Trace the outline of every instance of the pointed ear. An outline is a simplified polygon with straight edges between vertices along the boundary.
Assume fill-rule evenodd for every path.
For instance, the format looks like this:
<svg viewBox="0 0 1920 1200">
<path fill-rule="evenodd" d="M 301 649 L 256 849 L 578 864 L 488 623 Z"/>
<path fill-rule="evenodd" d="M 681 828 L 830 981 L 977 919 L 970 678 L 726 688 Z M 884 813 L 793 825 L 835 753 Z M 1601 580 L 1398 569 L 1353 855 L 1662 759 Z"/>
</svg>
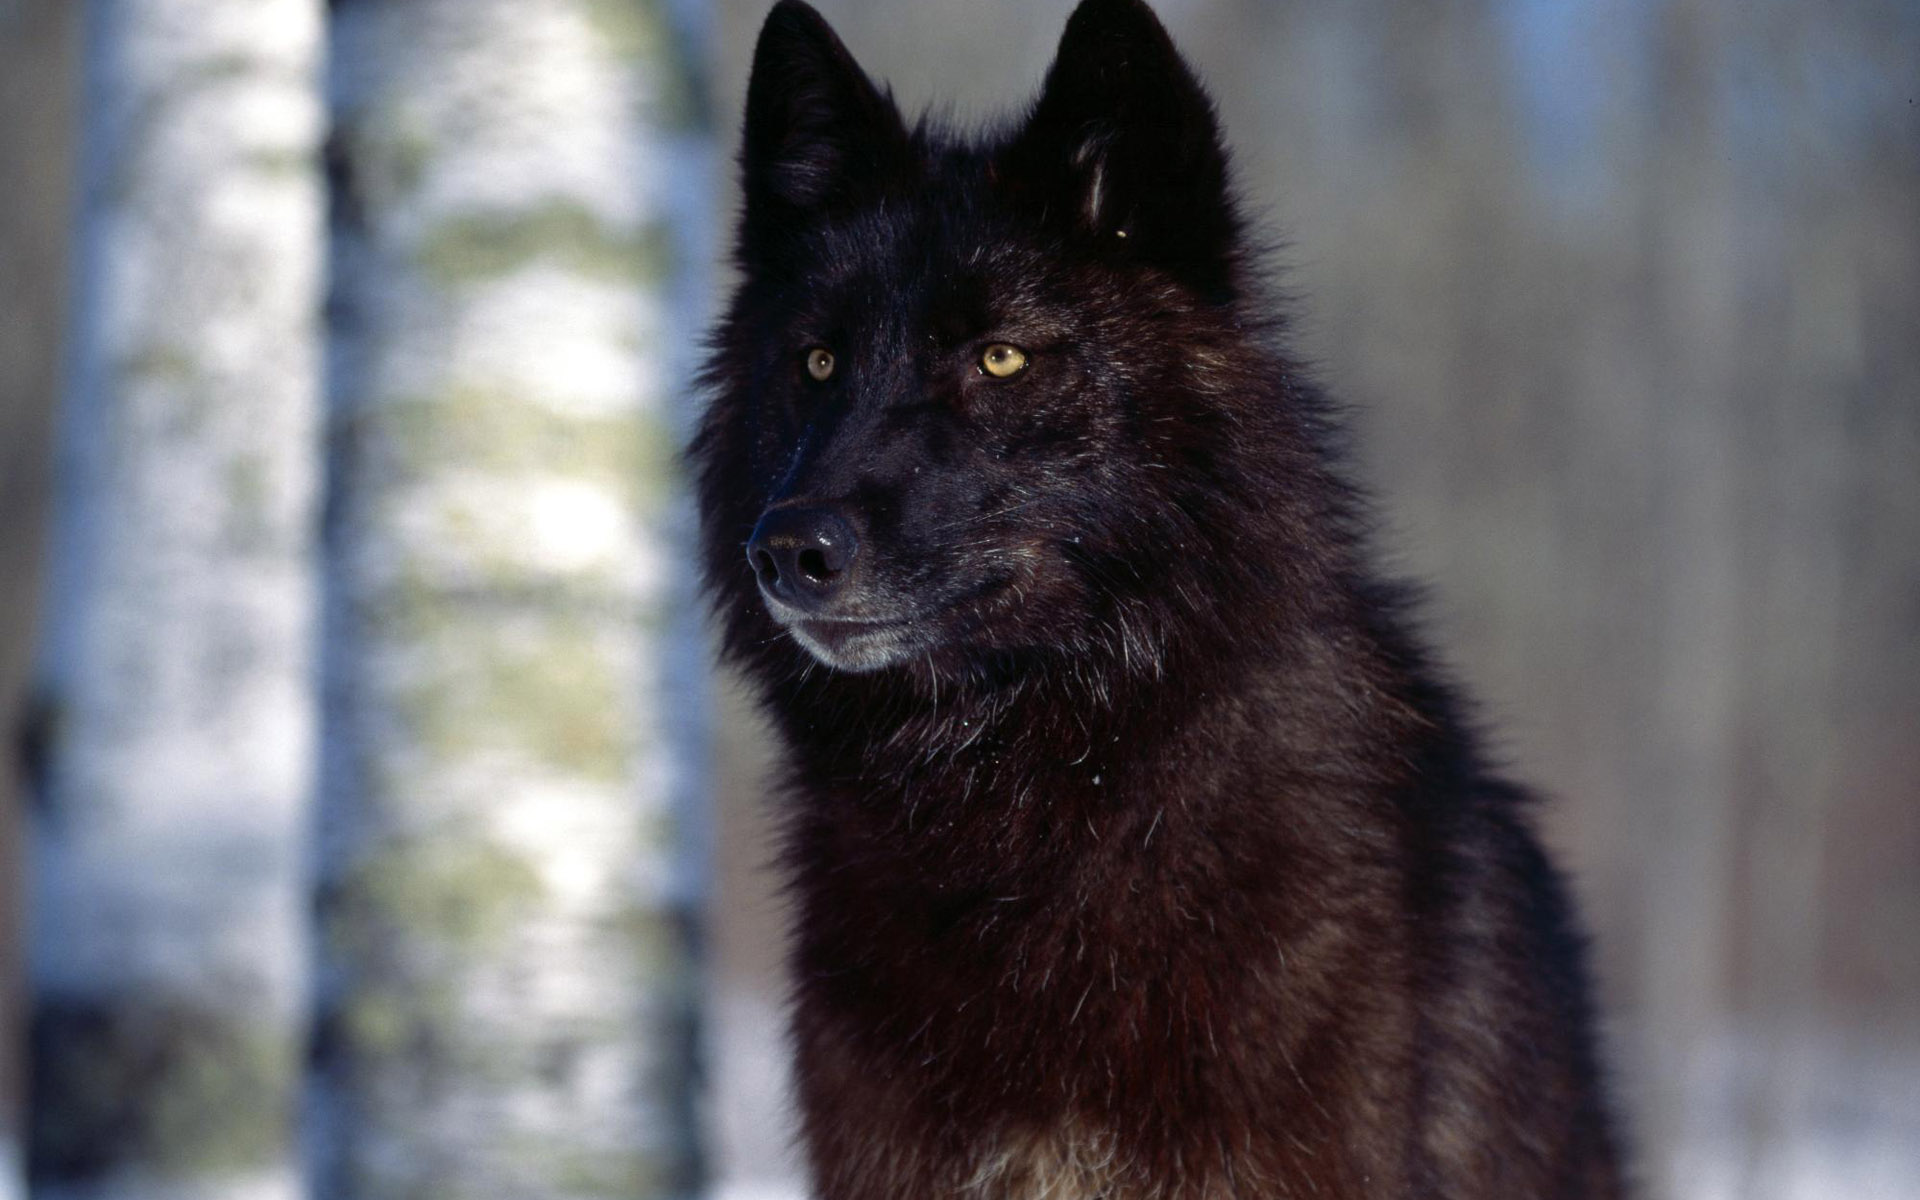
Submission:
<svg viewBox="0 0 1920 1200">
<path fill-rule="evenodd" d="M 900 172 L 907 159 L 907 135 L 894 101 L 871 82 L 821 15 L 800 0 L 781 0 L 770 12 L 758 39 L 749 80 L 741 160 L 749 226 L 822 210 L 858 198 Z"/>
<path fill-rule="evenodd" d="M 1069 19 L 1040 96 L 1027 123 L 1015 137 L 996 173 L 1063 231 L 1099 238 L 1170 271 L 1209 295 L 1231 295 L 1231 259 L 1239 228 L 1227 187 L 1227 162 L 1211 101 L 1143 0 L 1084 0 Z"/>
</svg>

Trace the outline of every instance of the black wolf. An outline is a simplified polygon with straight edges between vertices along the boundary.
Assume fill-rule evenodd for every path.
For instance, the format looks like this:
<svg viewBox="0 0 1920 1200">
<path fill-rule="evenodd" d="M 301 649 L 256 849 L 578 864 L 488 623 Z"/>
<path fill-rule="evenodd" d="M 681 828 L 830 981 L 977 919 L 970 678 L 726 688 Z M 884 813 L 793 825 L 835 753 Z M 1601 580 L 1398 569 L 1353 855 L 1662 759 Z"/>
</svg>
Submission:
<svg viewBox="0 0 1920 1200">
<path fill-rule="evenodd" d="M 807 1153 L 825 1200 L 979 1197 L 1132 1200 L 1243 1197 L 1607 1198 L 1623 1194 L 1595 1060 L 1581 946 L 1562 886 L 1527 826 L 1525 794 L 1488 772 L 1459 704 L 1411 632 L 1401 593 L 1368 568 L 1359 503 L 1338 469 L 1328 403 L 1288 354 L 1235 205 L 1212 105 L 1152 14 L 1139 0 L 1086 0 L 1071 17 L 1039 98 L 1021 120 L 981 137 L 906 123 L 813 9 L 782 0 L 760 34 L 746 103 L 738 290 L 714 337 L 709 408 L 691 451 L 702 505 L 704 568 L 729 655 L 756 684 L 787 751 L 797 1082 Z"/>
</svg>

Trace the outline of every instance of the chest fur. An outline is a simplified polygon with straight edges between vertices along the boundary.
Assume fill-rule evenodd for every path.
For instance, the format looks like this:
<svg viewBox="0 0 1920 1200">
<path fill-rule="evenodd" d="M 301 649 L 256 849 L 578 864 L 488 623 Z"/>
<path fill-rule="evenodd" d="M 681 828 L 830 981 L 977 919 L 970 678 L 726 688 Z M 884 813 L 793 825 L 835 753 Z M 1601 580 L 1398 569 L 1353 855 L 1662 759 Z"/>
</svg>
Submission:
<svg viewBox="0 0 1920 1200">
<path fill-rule="evenodd" d="M 1110 1200 L 1141 1195 L 1140 1191 L 1126 1186 L 1122 1159 L 1113 1137 L 1076 1122 L 1066 1122 L 1047 1129 L 1008 1133 L 987 1139 L 981 1147 L 971 1175 L 955 1190 L 969 1200 Z"/>
</svg>

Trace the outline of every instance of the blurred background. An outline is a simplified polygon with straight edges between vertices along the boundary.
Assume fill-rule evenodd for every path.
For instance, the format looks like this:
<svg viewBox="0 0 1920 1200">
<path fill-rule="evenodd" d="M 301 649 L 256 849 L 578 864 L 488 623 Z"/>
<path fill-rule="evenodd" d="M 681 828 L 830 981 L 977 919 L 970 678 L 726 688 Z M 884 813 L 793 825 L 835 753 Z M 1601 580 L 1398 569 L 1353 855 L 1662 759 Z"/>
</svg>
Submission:
<svg viewBox="0 0 1920 1200">
<path fill-rule="evenodd" d="M 692 344 L 723 287 L 732 144 L 761 0 L 701 7 L 634 0 L 336 0 L 0 0 L 0 724 L 21 731 L 0 819 L 0 1198 L 32 1171 L 35 1195 L 798 1195 L 779 1049 L 781 911 L 770 872 L 762 732 L 727 679 L 710 680 L 678 559 L 685 522 L 667 451 L 687 421 Z M 1593 927 L 1609 1054 L 1652 1198 L 1920 1197 L 1920 4 L 1538 0 L 1161 0 L 1157 10 L 1217 96 L 1248 204 L 1282 240 L 1302 350 L 1349 405 L 1392 565 L 1431 583 L 1430 623 L 1518 775 L 1553 796 L 1542 818 Z M 1071 2 L 818 0 L 857 56 L 904 104 L 989 118 L 1033 95 Z"/>
</svg>

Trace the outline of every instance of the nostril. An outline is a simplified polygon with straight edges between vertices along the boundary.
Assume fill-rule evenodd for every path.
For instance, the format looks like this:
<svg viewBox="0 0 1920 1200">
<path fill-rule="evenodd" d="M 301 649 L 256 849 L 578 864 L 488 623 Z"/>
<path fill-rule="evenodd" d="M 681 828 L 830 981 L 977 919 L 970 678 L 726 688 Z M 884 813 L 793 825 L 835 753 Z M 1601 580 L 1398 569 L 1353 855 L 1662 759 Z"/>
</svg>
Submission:
<svg viewBox="0 0 1920 1200">
<path fill-rule="evenodd" d="M 848 520 L 829 506 L 777 506 L 764 513 L 746 543 L 746 557 L 763 593 L 786 607 L 812 612 L 823 611 L 846 596 L 853 576 L 858 549 L 855 531 Z"/>
<path fill-rule="evenodd" d="M 809 548 L 801 551 L 797 558 L 797 565 L 801 574 L 810 581 L 816 583 L 823 583 L 836 573 L 828 563 L 822 550 Z"/>
</svg>

